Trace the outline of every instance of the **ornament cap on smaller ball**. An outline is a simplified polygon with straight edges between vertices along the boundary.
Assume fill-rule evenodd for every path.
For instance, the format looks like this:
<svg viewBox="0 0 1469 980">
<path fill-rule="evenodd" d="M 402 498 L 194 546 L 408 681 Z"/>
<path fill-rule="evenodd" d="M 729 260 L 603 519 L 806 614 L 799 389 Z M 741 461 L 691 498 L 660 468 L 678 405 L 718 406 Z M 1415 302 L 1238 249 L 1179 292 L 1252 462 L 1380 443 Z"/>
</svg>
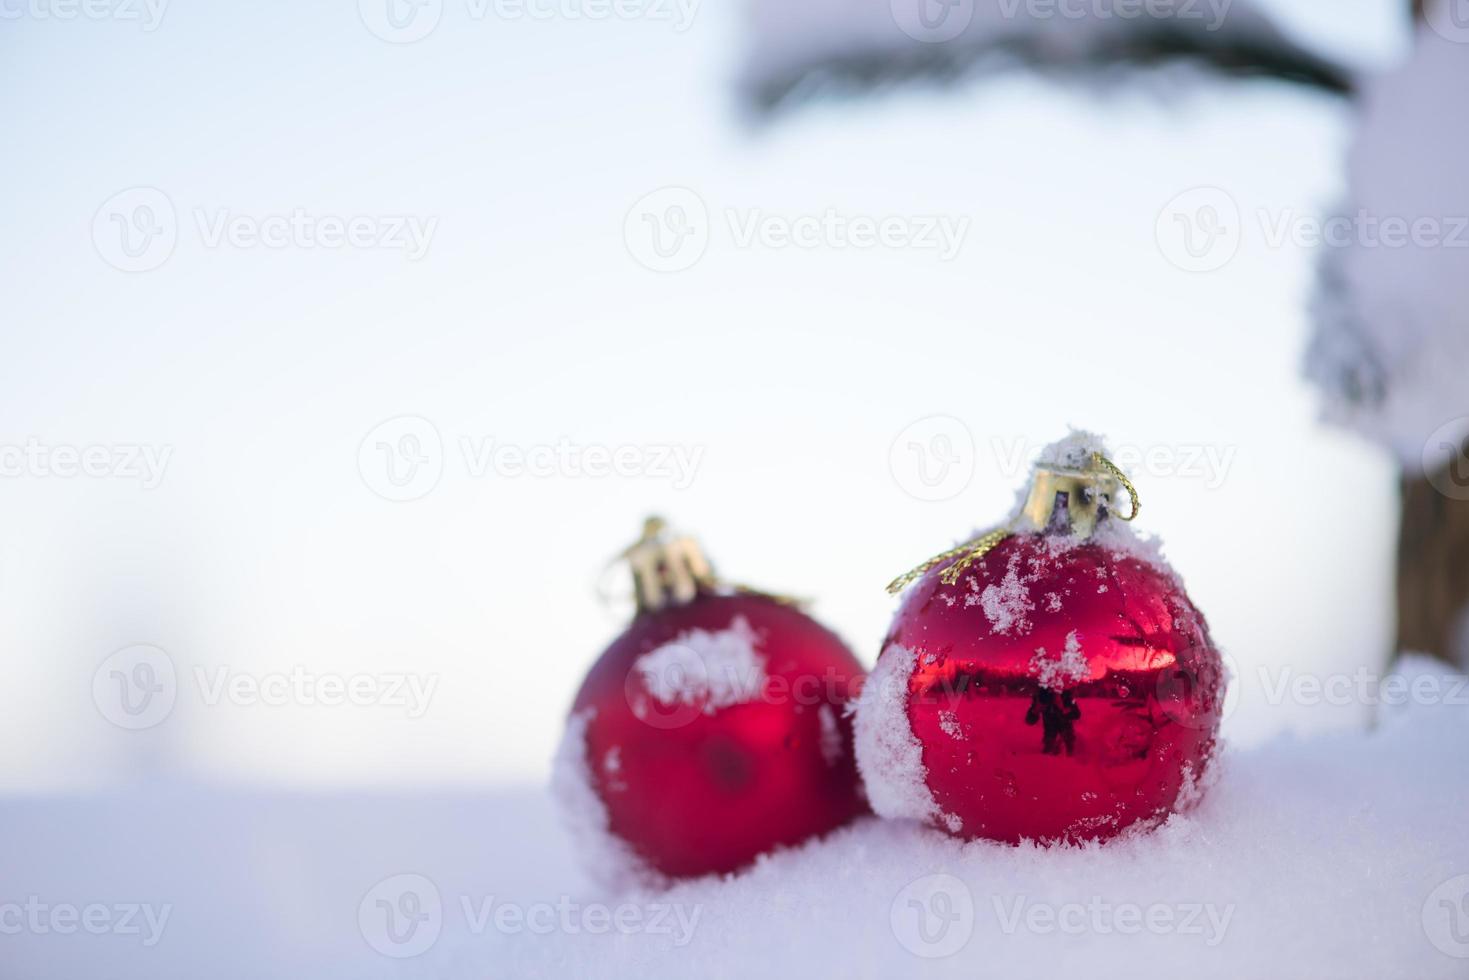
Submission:
<svg viewBox="0 0 1469 980">
<path fill-rule="evenodd" d="M 1093 435 L 1077 432 L 1043 452 L 1012 516 L 999 526 L 929 560 L 890 584 L 890 592 L 906 592 L 859 705 L 856 729 L 859 762 L 873 807 L 884 816 L 922 819 L 956 835 L 1011 842 L 1104 840 L 1132 827 L 1150 827 L 1198 798 L 1215 749 L 1225 678 L 1205 622 L 1155 545 L 1138 538 L 1126 525 L 1139 513 L 1138 493 Z"/>
<path fill-rule="evenodd" d="M 845 645 L 789 599 L 721 581 L 693 538 L 674 533 L 657 517 L 646 520 L 641 538 L 621 554 L 633 581 L 637 609 L 631 622 L 591 667 L 573 704 L 556 769 L 556 788 L 577 840 L 591 856 L 592 872 L 614 884 L 737 871 L 767 852 L 835 829 L 866 809 L 856 769 L 847 704 L 859 686 L 862 669 Z"/>
</svg>

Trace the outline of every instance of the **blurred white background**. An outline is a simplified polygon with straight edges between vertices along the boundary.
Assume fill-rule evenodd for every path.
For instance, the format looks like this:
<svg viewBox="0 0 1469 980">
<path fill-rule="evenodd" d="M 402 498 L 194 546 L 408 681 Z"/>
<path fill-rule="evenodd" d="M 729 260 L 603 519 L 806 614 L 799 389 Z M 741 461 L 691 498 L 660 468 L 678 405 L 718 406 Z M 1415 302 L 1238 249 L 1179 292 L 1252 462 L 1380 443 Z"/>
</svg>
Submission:
<svg viewBox="0 0 1469 980">
<path fill-rule="evenodd" d="M 0 790 L 24 796 L 187 781 L 305 788 L 469 786 L 542 780 L 579 678 L 628 615 L 595 599 L 597 572 L 655 510 L 698 535 L 728 578 L 816 598 L 814 610 L 870 664 L 894 604 L 882 587 L 897 572 L 1004 514 L 1024 474 L 1007 461 L 1081 425 L 1162 462 L 1135 468 L 1146 529 L 1159 534 L 1240 675 L 1241 701 L 1225 732 L 1243 745 L 1287 729 L 1361 725 L 1366 708 L 1269 702 L 1256 668 L 1345 671 L 1386 662 L 1395 503 L 1393 464 L 1366 444 L 1317 425 L 1314 393 L 1298 378 L 1314 252 L 1270 243 L 1253 213 L 1316 215 L 1336 202 L 1351 111 L 1333 99 L 1273 84 L 1213 82 L 1101 91 L 1014 76 L 796 107 L 761 122 L 732 95 L 745 45 L 737 7 L 699 4 L 686 30 L 658 19 L 505 19 L 447 0 L 435 30 L 413 44 L 388 43 L 369 30 L 372 4 L 264 2 L 245 5 L 168 4 L 152 27 L 115 17 L 58 19 L 12 4 L 0 26 L 0 138 L 8 179 L 0 231 L 5 352 L 0 364 L 0 626 L 7 676 L 0 713 Z M 846 216 L 967 219 L 960 251 L 741 246 L 727 213 L 792 221 L 832 209 Z M 1304 39 L 1357 64 L 1384 65 L 1407 43 L 1399 0 L 1268 3 Z M 1174 265 L 1157 222 L 1178 193 L 1224 187 L 1246 214 L 1234 260 L 1204 275 Z M 682 187 L 707 211 L 708 249 L 686 270 L 650 271 L 641 198 Z M 136 645 L 162 650 L 176 672 L 171 707 L 137 731 L 120 726 L 113 684 L 138 680 Z M 479 467 L 489 445 L 586 459 L 622 446 L 637 475 L 592 478 L 559 461 L 544 476 Z M 294 677 L 375 685 L 364 704 L 261 703 L 247 685 Z M 325 248 L 294 231 L 272 247 L 247 237 L 297 213 L 317 232 L 359 217 L 367 244 Z M 938 502 L 917 482 L 914 440 L 958 467 Z M 69 451 L 92 448 L 102 476 L 58 476 Z M 663 446 L 698 460 L 687 487 L 656 462 Z M 154 480 L 132 474 L 132 446 L 167 462 Z M 394 703 L 400 681 L 432 693 L 421 705 Z M 397 486 L 415 456 L 421 483 Z M 411 255 L 398 224 L 421 232 Z"/>
</svg>

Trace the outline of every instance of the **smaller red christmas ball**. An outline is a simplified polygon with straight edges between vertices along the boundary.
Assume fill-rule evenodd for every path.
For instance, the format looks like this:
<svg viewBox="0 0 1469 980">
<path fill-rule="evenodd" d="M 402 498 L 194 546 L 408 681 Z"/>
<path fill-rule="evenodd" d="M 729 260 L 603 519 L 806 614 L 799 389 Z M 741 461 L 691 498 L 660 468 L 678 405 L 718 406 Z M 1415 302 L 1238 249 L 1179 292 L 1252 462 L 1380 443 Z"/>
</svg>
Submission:
<svg viewBox="0 0 1469 980">
<path fill-rule="evenodd" d="M 872 806 L 882 816 L 923 819 L 957 836 L 1009 842 L 1108 839 L 1131 827 L 1149 827 L 1196 799 L 1214 753 L 1226 678 L 1203 617 L 1157 552 L 1137 539 L 1108 509 L 1120 475 L 1100 455 L 1091 437 L 1080 434 L 1048 451 L 1036 473 L 1031 496 L 1007 528 L 942 557 L 920 573 L 895 616 L 877 664 L 867 681 L 857 716 L 858 757 Z"/>
<path fill-rule="evenodd" d="M 591 849 L 592 872 L 613 882 L 737 871 L 774 848 L 793 845 L 841 826 L 866 810 L 856 769 L 847 705 L 859 686 L 862 669 L 839 638 L 789 603 L 770 596 L 719 587 L 688 539 L 670 539 L 653 523 L 632 559 L 641 608 L 633 621 L 596 661 L 575 698 L 557 766 L 557 791 L 580 844 Z"/>
</svg>

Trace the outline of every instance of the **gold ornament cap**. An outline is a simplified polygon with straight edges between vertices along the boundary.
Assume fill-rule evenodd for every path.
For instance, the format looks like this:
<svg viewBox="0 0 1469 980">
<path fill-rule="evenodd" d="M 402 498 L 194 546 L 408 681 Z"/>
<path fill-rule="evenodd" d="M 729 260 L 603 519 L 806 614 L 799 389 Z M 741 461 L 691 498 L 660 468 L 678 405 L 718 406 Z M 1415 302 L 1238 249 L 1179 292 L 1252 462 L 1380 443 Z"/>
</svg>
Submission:
<svg viewBox="0 0 1469 980">
<path fill-rule="evenodd" d="M 1033 468 L 1030 486 L 1023 504 L 1008 522 L 927 560 L 889 583 L 886 590 L 895 595 L 933 568 L 945 566 L 940 574 L 941 585 L 954 586 L 969 567 L 1014 533 L 1065 533 L 1080 540 L 1091 537 L 1101 521 L 1111 516 L 1129 522 L 1135 519 L 1141 506 L 1138 493 L 1126 475 L 1103 452 L 1100 439 L 1086 432 L 1076 432 L 1045 450 Z M 1113 500 L 1120 488 L 1129 496 L 1130 510 L 1125 516 L 1115 511 Z"/>
<path fill-rule="evenodd" d="M 711 567 L 698 544 L 692 537 L 672 533 L 662 517 L 650 516 L 645 520 L 641 537 L 619 556 L 630 568 L 634 585 L 638 612 L 655 611 L 672 604 L 682 604 L 692 601 L 701 590 L 713 590 L 717 584 Z"/>
<path fill-rule="evenodd" d="M 1093 534 L 1100 520 L 1111 514 L 1127 522 L 1136 516 L 1139 504 L 1138 496 L 1132 485 L 1115 465 L 1099 452 L 1094 451 L 1084 457 L 1080 465 L 1066 465 L 1072 461 L 1064 458 L 1055 463 L 1043 461 L 1035 467 L 1026 501 L 1010 526 L 1012 532 L 1067 531 L 1075 537 L 1085 539 Z M 1125 516 L 1115 513 L 1114 499 L 1121 489 L 1126 489 L 1130 499 L 1130 512 Z"/>
</svg>

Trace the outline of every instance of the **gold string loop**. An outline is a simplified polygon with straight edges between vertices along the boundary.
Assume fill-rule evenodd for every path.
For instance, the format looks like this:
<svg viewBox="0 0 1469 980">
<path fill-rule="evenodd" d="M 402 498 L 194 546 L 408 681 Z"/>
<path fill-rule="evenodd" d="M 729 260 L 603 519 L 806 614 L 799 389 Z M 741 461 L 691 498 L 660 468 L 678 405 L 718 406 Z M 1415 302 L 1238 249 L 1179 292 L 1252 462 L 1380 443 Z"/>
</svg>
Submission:
<svg viewBox="0 0 1469 980">
<path fill-rule="evenodd" d="M 1136 518 L 1140 509 L 1140 500 L 1138 492 L 1133 484 L 1118 466 L 1099 452 L 1093 452 L 1093 458 L 1094 462 L 1106 469 L 1119 481 L 1128 494 L 1131 508 L 1130 512 L 1126 517 L 1119 514 L 1113 515 L 1125 522 L 1131 522 Z"/>
<path fill-rule="evenodd" d="M 955 561 L 941 573 L 941 580 L 946 586 L 955 584 L 964 571 L 1010 535 L 1009 529 L 994 529 L 979 537 L 966 542 L 928 560 L 893 580 L 887 587 L 889 594 L 898 594 L 914 581 L 932 569 L 950 560 Z"/>
<path fill-rule="evenodd" d="M 954 586 L 966 570 L 1017 530 L 1041 531 L 1050 526 L 1056 499 L 1063 494 L 1094 493 L 1099 483 L 1097 471 L 1103 471 L 1125 489 L 1130 501 L 1130 511 L 1127 515 L 1105 511 L 1125 523 L 1135 520 L 1140 510 L 1140 497 L 1134 485 L 1118 466 L 1100 452 L 1093 452 L 1090 459 L 1094 468 L 1089 475 L 1086 471 L 1038 469 L 1031 490 L 1031 500 L 1009 526 L 995 529 L 933 557 L 890 582 L 886 591 L 895 595 L 933 569 L 948 564 L 939 575 L 941 584 Z M 1094 496 L 1073 498 L 1071 514 L 1073 533 L 1088 536 L 1101 512 Z M 1084 510 L 1079 502 L 1083 499 L 1089 504 Z"/>
</svg>

